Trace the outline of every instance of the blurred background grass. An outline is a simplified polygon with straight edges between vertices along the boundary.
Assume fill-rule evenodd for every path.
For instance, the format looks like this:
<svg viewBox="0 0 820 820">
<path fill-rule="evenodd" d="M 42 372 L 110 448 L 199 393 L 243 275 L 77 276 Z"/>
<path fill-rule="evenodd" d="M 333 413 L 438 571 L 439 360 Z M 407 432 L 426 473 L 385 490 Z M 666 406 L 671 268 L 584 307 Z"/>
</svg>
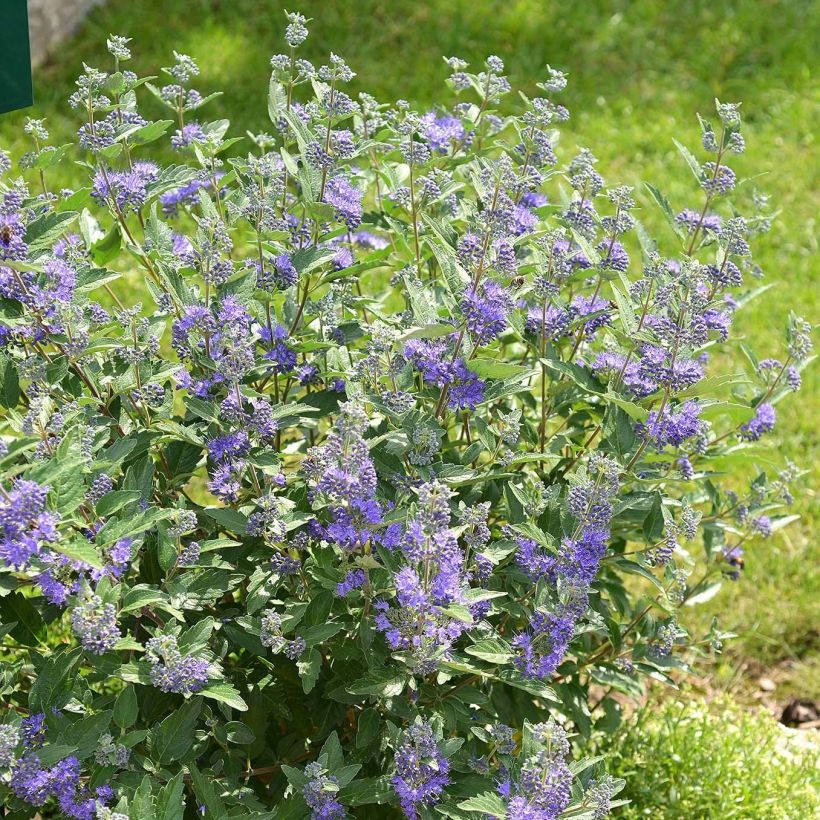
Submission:
<svg viewBox="0 0 820 820">
<path fill-rule="evenodd" d="M 653 182 L 669 196 L 674 208 L 699 207 L 702 200 L 672 143 L 673 137 L 697 149 L 699 136 L 695 112 L 713 114 L 713 100 L 742 101 L 748 152 L 732 163 L 742 177 L 763 174 L 754 185 L 769 194 L 780 213 L 771 233 L 756 244 L 757 259 L 776 286 L 741 314 L 734 338 L 745 338 L 762 357 L 781 355 L 784 326 L 790 307 L 814 322 L 818 319 L 817 214 L 819 199 L 815 132 L 820 112 L 820 88 L 811 72 L 820 36 L 820 11 L 813 0 L 588 0 L 572 4 L 548 0 L 336 0 L 305 4 L 294 0 L 286 5 L 315 18 L 303 55 L 319 63 L 332 51 L 344 55 L 358 75 L 352 86 L 386 100 L 403 97 L 422 107 L 445 98 L 443 54 L 478 62 L 491 53 L 503 57 L 514 85 L 532 93 L 546 62 L 570 73 L 570 86 L 564 98 L 573 115 L 558 149 L 562 161 L 570 158 L 573 145 L 588 145 L 601 160 L 600 168 L 610 184 Z M 134 70 L 151 75 L 172 62 L 172 49 L 194 56 L 203 68 L 197 86 L 202 92 L 225 91 L 207 110 L 207 118 L 230 117 L 234 134 L 270 129 L 265 106 L 270 55 L 284 49 L 282 3 L 270 0 L 108 0 L 36 75 L 36 108 L 0 119 L 0 148 L 27 151 L 20 127 L 25 115 L 46 116 L 56 144 L 71 139 L 78 124 L 65 102 L 83 62 L 106 67 L 105 37 L 112 32 L 133 37 Z M 803 392 L 778 406 L 780 421 L 768 444 L 774 461 L 790 458 L 811 471 L 796 495 L 801 521 L 749 552 L 743 579 L 691 614 L 689 622 L 704 630 L 716 612 L 723 628 L 739 633 L 710 674 L 709 687 L 750 690 L 749 679 L 765 673 L 776 681 L 780 703 L 792 694 L 819 697 L 820 593 L 817 546 L 812 534 L 818 521 L 818 416 L 817 367 L 805 372 Z M 664 235 L 658 215 L 642 195 L 643 221 Z"/>
</svg>

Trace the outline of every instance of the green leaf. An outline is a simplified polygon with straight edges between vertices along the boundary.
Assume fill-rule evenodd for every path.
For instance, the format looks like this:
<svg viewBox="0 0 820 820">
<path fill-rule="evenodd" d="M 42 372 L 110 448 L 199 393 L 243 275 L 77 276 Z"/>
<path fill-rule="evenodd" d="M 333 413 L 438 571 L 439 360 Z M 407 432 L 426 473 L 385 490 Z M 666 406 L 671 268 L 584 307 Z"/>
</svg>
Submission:
<svg viewBox="0 0 820 820">
<path fill-rule="evenodd" d="M 299 631 L 300 636 L 305 640 L 307 647 L 311 647 L 321 643 L 336 634 L 343 628 L 343 624 L 339 623 L 326 623 L 304 628 Z"/>
<path fill-rule="evenodd" d="M 672 139 L 675 145 L 696 179 L 700 184 L 704 179 L 704 172 L 696 157 L 690 152 L 688 148 L 676 139 Z"/>
<path fill-rule="evenodd" d="M 470 798 L 458 804 L 458 807 L 465 810 L 479 812 L 483 815 L 488 815 L 494 818 L 506 818 L 506 806 L 500 796 L 493 792 L 485 792 L 481 794 Z"/>
<path fill-rule="evenodd" d="M 53 243 L 62 236 L 71 224 L 78 218 L 79 214 L 74 211 L 57 213 L 48 212 L 32 220 L 27 227 L 25 238 L 31 252 L 50 248 Z"/>
<path fill-rule="evenodd" d="M 75 721 L 64 729 L 58 740 L 65 743 L 69 743 L 75 747 L 75 755 L 81 760 L 91 756 L 97 747 L 100 736 L 108 730 L 111 722 L 111 711 L 107 711 L 87 716 Z"/>
<path fill-rule="evenodd" d="M 238 745 L 249 745 L 255 742 L 255 736 L 251 728 L 238 721 L 229 721 L 225 726 L 225 731 L 229 741 Z"/>
<path fill-rule="evenodd" d="M 184 808 L 183 796 L 184 788 L 184 780 L 183 773 L 179 772 L 164 786 L 160 790 L 156 799 L 156 820 L 178 820 L 183 816 Z"/>
<path fill-rule="evenodd" d="M 662 211 L 667 222 L 677 234 L 682 236 L 683 232 L 681 228 L 677 223 L 675 219 L 675 215 L 667 198 L 659 189 L 649 183 L 645 183 L 645 187 L 649 192 L 653 199 Z"/>
<path fill-rule="evenodd" d="M 143 778 L 132 799 L 129 808 L 129 816 L 130 820 L 151 820 L 154 816 L 154 804 L 152 792 L 152 780 L 150 776 L 146 774 Z"/>
<path fill-rule="evenodd" d="M 356 738 L 356 748 L 361 749 L 367 747 L 377 739 L 379 733 L 380 723 L 380 716 L 378 710 L 372 708 L 368 708 L 363 711 L 359 717 L 358 722 Z"/>
<path fill-rule="evenodd" d="M 71 755 L 76 751 L 75 747 L 71 745 L 53 743 L 49 743 L 37 751 L 37 757 L 41 765 L 45 767 L 49 767 Z"/>
<path fill-rule="evenodd" d="M 314 648 L 309 651 L 306 656 L 303 652 L 302 656 L 297 662 L 297 667 L 299 675 L 302 680 L 302 687 L 305 694 L 308 694 L 315 686 L 321 671 L 322 661 L 322 657 L 318 650 Z"/>
<path fill-rule="evenodd" d="M 722 586 L 722 581 L 716 581 L 718 582 L 709 583 L 703 586 L 701 590 L 692 596 L 687 598 L 685 602 L 687 606 L 695 606 L 707 602 L 717 595 Z"/>
<path fill-rule="evenodd" d="M 171 120 L 158 120 L 160 121 L 151 122 L 139 128 L 129 136 L 129 142 L 133 145 L 145 145 L 159 139 L 175 123 Z"/>
<path fill-rule="evenodd" d="M 375 695 L 388 697 L 400 695 L 403 690 L 407 680 L 407 676 L 390 669 L 373 669 L 366 676 L 357 680 L 345 689 L 348 693 L 356 695 Z"/>
<path fill-rule="evenodd" d="M 216 792 L 213 784 L 218 781 L 210 777 L 208 778 L 204 777 L 193 763 L 189 763 L 188 767 L 194 791 L 198 799 L 206 808 L 206 817 L 214 818 L 214 820 L 221 820 L 227 816 L 227 811 L 223 802 Z"/>
<path fill-rule="evenodd" d="M 100 517 L 106 517 L 111 515 L 127 504 L 132 502 L 139 501 L 141 497 L 141 492 L 130 490 L 116 490 L 106 494 L 99 500 L 95 506 L 95 510 Z"/>
<path fill-rule="evenodd" d="M 214 520 L 223 528 L 228 531 L 241 535 L 245 533 L 247 525 L 247 517 L 238 511 L 225 507 L 209 507 L 202 510 L 205 514 Z"/>
<path fill-rule="evenodd" d="M 123 538 L 139 535 L 155 526 L 158 522 L 172 518 L 177 512 L 173 509 L 165 509 L 151 508 L 121 520 L 112 519 L 101 529 L 97 536 L 96 542 L 104 547 L 110 545 Z"/>
<path fill-rule="evenodd" d="M 327 767 L 332 770 L 341 767 L 344 761 L 344 756 L 340 740 L 336 731 L 332 731 L 327 738 L 320 751 L 319 756 L 324 756 L 327 760 Z"/>
<path fill-rule="evenodd" d="M 284 114 L 287 108 L 287 93 L 285 87 L 276 79 L 275 75 L 272 75 L 269 82 L 268 97 L 268 113 L 270 118 L 273 123 L 277 123 Z"/>
<path fill-rule="evenodd" d="M 120 693 L 116 699 L 113 712 L 113 720 L 121 729 L 126 729 L 135 724 L 138 715 L 138 704 L 135 689 L 133 685 L 129 684 Z"/>
<path fill-rule="evenodd" d="M 437 323 L 436 324 L 428 325 L 422 327 L 412 328 L 398 337 L 398 341 L 406 341 L 411 339 L 424 338 L 434 338 L 454 333 L 452 324 Z"/>
<path fill-rule="evenodd" d="M 427 292 L 413 271 L 403 275 L 402 280 L 408 295 L 413 314 L 417 324 L 421 326 L 427 326 L 437 324 L 437 312 L 435 308 L 435 301 L 431 294 Z"/>
<path fill-rule="evenodd" d="M 225 682 L 215 682 L 209 684 L 197 693 L 202 696 L 225 703 L 231 707 L 240 711 L 247 711 L 248 707 L 238 692 L 232 685 Z"/>
<path fill-rule="evenodd" d="M 121 233 L 119 224 L 115 223 L 104 236 L 93 244 L 90 249 L 90 253 L 93 260 L 96 265 L 103 267 L 109 262 L 113 260 L 119 255 L 121 244 Z"/>
<path fill-rule="evenodd" d="M 7 408 L 12 409 L 16 407 L 20 396 L 19 378 L 17 368 L 12 359 L 4 354 L 0 354 L 0 404 Z"/>
<path fill-rule="evenodd" d="M 527 374 L 534 373 L 532 368 L 520 365 L 488 358 L 477 358 L 467 362 L 469 370 L 476 374 L 480 379 L 503 379 L 521 376 Z"/>
<path fill-rule="evenodd" d="M 627 413 L 618 406 L 610 406 L 607 410 L 603 426 L 603 430 L 606 437 L 601 443 L 601 449 L 611 452 L 618 456 L 622 461 L 626 461 L 637 446 L 637 437 L 635 431 L 635 424 Z"/>
<path fill-rule="evenodd" d="M 98 569 L 104 569 L 105 563 L 99 552 L 91 542 L 84 538 L 79 537 L 70 540 L 62 539 L 50 545 L 51 549 L 74 560 L 83 562 Z"/>
<path fill-rule="evenodd" d="M 361 779 L 354 781 L 340 791 L 340 800 L 343 804 L 353 807 L 363 805 L 389 803 L 395 794 L 391 784 L 391 778 L 386 776 Z"/>
<path fill-rule="evenodd" d="M 194 733 L 202 706 L 202 700 L 197 698 L 185 702 L 150 732 L 152 756 L 159 763 L 164 765 L 181 761 L 190 750 L 194 741 Z"/>
<path fill-rule="evenodd" d="M 37 645 L 45 635 L 45 627 L 41 615 L 28 598 L 24 597 L 20 592 L 14 591 L 9 594 L 0 597 L 0 615 L 4 624 L 14 624 L 9 632 L 12 637 L 24 644 Z"/>
<path fill-rule="evenodd" d="M 484 639 L 465 649 L 466 653 L 492 664 L 502 664 L 508 662 L 513 654 L 509 644 L 500 639 Z"/>
<path fill-rule="evenodd" d="M 649 545 L 654 544 L 661 538 L 664 528 L 663 506 L 661 493 L 656 491 L 654 494 L 652 505 L 643 523 L 643 535 Z"/>
<path fill-rule="evenodd" d="M 78 647 L 69 652 L 64 650 L 55 653 L 44 661 L 38 670 L 37 677 L 30 691 L 28 700 L 29 708 L 32 712 L 49 712 L 52 708 L 61 709 L 72 696 L 75 679 L 75 668 L 79 663 L 82 656 L 82 649 Z"/>
<path fill-rule="evenodd" d="M 331 610 L 333 603 L 333 595 L 329 590 L 324 590 L 315 595 L 308 605 L 304 615 L 304 621 L 307 626 L 312 626 L 324 624 Z"/>
</svg>

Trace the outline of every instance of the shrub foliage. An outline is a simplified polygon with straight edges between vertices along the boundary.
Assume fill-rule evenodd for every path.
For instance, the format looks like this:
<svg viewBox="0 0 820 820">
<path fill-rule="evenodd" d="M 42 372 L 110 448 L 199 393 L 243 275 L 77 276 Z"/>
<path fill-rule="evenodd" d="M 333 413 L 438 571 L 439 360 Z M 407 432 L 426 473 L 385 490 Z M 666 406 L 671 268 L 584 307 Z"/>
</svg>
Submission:
<svg viewBox="0 0 820 820">
<path fill-rule="evenodd" d="M 433 816 L 531 818 L 604 817 L 622 785 L 584 752 L 591 732 L 617 726 L 614 692 L 638 696 L 644 679 L 671 680 L 689 646 L 720 648 L 721 633 L 690 637 L 678 617 L 682 605 L 710 599 L 724 578 L 738 579 L 748 545 L 786 524 L 792 468 L 760 455 L 760 440 L 774 428 L 777 402 L 798 384 L 811 348 L 807 324 L 793 316 L 780 362 L 729 341 L 734 313 L 761 291 L 749 241 L 768 227 L 767 201 L 735 178 L 728 158 L 744 149 L 739 106 L 718 102 L 715 120 L 701 120 L 703 161 L 679 145 L 693 194 L 678 213 L 652 184 L 639 197 L 667 220 L 656 239 L 640 223 L 635 190 L 606 184 L 587 149 L 562 164 L 557 158 L 566 77 L 548 67 L 538 98 L 513 100 L 501 59 L 491 56 L 476 74 L 457 58 L 447 59 L 455 102 L 427 113 L 346 93 L 354 72 L 336 55 L 318 69 L 298 57 L 308 21 L 288 15 L 287 53 L 273 57 L 268 102 L 273 134 L 229 135 L 229 122 L 204 120 L 195 61 L 178 53 L 161 80 L 127 71 L 128 40 L 111 36 L 109 72 L 86 67 L 69 102 L 79 117 L 78 145 L 51 146 L 43 121 L 28 121 L 33 150 L 19 159 L 20 178 L 0 155 L 0 376 L 2 485 L 0 606 L 4 649 L 0 760 L 5 803 L 15 817 L 52 809 L 73 818 Z M 87 184 L 71 192 L 48 187 L 55 165 L 80 164 Z M 742 491 L 735 474 L 751 469 L 756 478 Z M 162 104 L 167 119 L 147 119 Z"/>
</svg>

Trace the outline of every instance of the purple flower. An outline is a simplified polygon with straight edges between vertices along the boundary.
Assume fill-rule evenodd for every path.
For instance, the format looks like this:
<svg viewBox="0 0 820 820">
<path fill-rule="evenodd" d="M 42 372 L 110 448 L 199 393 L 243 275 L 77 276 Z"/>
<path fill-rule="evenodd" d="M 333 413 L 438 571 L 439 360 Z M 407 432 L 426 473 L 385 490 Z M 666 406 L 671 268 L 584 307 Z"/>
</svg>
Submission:
<svg viewBox="0 0 820 820">
<path fill-rule="evenodd" d="M 534 737 L 545 747 L 521 762 L 517 783 L 508 778 L 499 785 L 499 793 L 507 801 L 507 817 L 511 820 L 556 820 L 570 803 L 573 775 L 566 762 L 569 746 L 564 730 L 551 720 L 545 724 L 536 724 L 530 728 Z"/>
<path fill-rule="evenodd" d="M 446 343 L 441 340 L 419 340 L 409 340 L 405 347 L 405 356 L 421 373 L 425 381 L 440 388 L 449 386 L 448 405 L 453 410 L 473 409 L 484 400 L 485 382 L 479 380 L 476 374 L 469 370 L 463 357 L 453 361 L 446 356 Z"/>
<path fill-rule="evenodd" d="M 335 209 L 337 219 L 345 223 L 349 229 L 354 230 L 361 224 L 362 212 L 362 193 L 350 184 L 349 180 L 339 176 L 329 180 L 325 188 L 324 201 Z"/>
<path fill-rule="evenodd" d="M 571 307 L 574 319 L 582 319 L 586 317 L 593 317 L 584 323 L 584 336 L 591 336 L 602 326 L 609 324 L 611 318 L 609 301 L 597 297 L 593 299 L 578 295 L 572 300 Z"/>
<path fill-rule="evenodd" d="M 24 260 L 28 253 L 28 246 L 24 241 L 26 226 L 18 213 L 0 213 L 0 260 Z"/>
<path fill-rule="evenodd" d="M 617 241 L 604 240 L 595 247 L 601 257 L 600 266 L 602 270 L 614 270 L 623 272 L 628 269 L 630 261 L 629 255 L 621 243 Z"/>
<path fill-rule="evenodd" d="M 773 532 L 773 525 L 769 516 L 761 515 L 751 519 L 750 525 L 753 531 L 765 538 L 769 538 Z"/>
<path fill-rule="evenodd" d="M 84 783 L 81 774 L 81 764 L 75 756 L 67 757 L 48 768 L 42 766 L 37 756 L 31 755 L 19 760 L 13 769 L 9 786 L 16 796 L 33 806 L 41 807 L 51 798 L 55 799 L 61 812 L 66 816 L 78 820 L 93 820 L 98 817 L 98 802 L 105 803 L 113 799 L 113 791 L 107 786 L 100 786 L 92 793 Z"/>
<path fill-rule="evenodd" d="M 339 789 L 339 782 L 337 778 L 326 773 L 326 769 L 319 762 L 311 762 L 305 768 L 305 775 L 310 779 L 303 787 L 302 792 L 306 802 L 311 811 L 312 820 L 343 820 L 346 816 L 345 810 L 341 803 L 336 799 Z"/>
<path fill-rule="evenodd" d="M 20 734 L 18 728 L 10 724 L 0 724 L 0 768 L 8 768 L 14 762 L 15 756 L 15 750 L 19 742 Z"/>
<path fill-rule="evenodd" d="M 176 149 L 184 148 L 196 143 L 204 142 L 207 137 L 202 127 L 199 123 L 194 121 L 184 125 L 180 130 L 179 128 L 171 138 L 171 144 Z"/>
<path fill-rule="evenodd" d="M 93 654 L 102 654 L 113 649 L 121 636 L 117 623 L 117 616 L 116 607 L 110 603 L 103 604 L 99 596 L 91 595 L 71 610 L 71 620 L 73 632 L 77 636 L 85 650 Z"/>
<path fill-rule="evenodd" d="M 10 567 L 16 569 L 24 569 L 32 558 L 40 554 L 44 543 L 58 541 L 58 534 L 56 528 L 59 516 L 46 511 L 46 499 L 50 488 L 25 479 L 16 479 L 12 484 L 11 490 L 5 494 L 4 502 L 0 507 L 0 558 Z"/>
<path fill-rule="evenodd" d="M 322 446 L 311 448 L 303 462 L 302 467 L 308 479 L 314 483 L 315 492 L 323 494 L 331 503 L 343 507 L 356 500 L 369 501 L 375 496 L 377 479 L 374 465 L 369 453 L 369 448 L 363 436 L 368 426 L 368 419 L 363 409 L 351 401 L 340 405 L 340 413 L 335 426 Z"/>
<path fill-rule="evenodd" d="M 352 239 L 355 244 L 369 250 L 380 250 L 388 247 L 389 243 L 385 238 L 364 230 L 360 230 L 352 235 Z"/>
<path fill-rule="evenodd" d="M 209 663 L 193 656 L 183 656 L 179 650 L 176 637 L 169 635 L 161 635 L 150 639 L 146 644 L 146 658 L 151 666 L 150 675 L 152 684 L 165 693 L 193 694 L 201 690 L 209 680 Z"/>
<path fill-rule="evenodd" d="M 209 338 L 216 334 L 217 326 L 214 316 L 204 305 L 188 305 L 181 317 L 173 322 L 171 342 L 178 355 L 183 359 L 191 356 L 194 349 L 205 348 L 204 338 Z"/>
<path fill-rule="evenodd" d="M 351 250 L 346 247 L 340 247 L 336 252 L 331 260 L 332 266 L 334 271 L 340 271 L 349 267 L 355 263 L 355 258 Z"/>
<path fill-rule="evenodd" d="M 21 726 L 21 738 L 25 752 L 35 751 L 43 746 L 46 740 L 48 730 L 45 724 L 45 713 L 35 713 L 23 719 Z"/>
<path fill-rule="evenodd" d="M 178 561 L 179 566 L 188 567 L 195 565 L 199 560 L 201 547 L 199 543 L 195 541 L 192 541 L 186 545 L 179 554 Z"/>
<path fill-rule="evenodd" d="M 250 448 L 250 443 L 247 431 L 241 430 L 236 432 L 213 438 L 207 442 L 209 454 L 214 461 L 221 462 L 229 461 L 246 456 Z"/>
<path fill-rule="evenodd" d="M 264 268 L 257 263 L 257 285 L 262 289 L 270 291 L 275 287 L 280 290 L 284 290 L 296 283 L 298 279 L 298 272 L 292 262 L 291 257 L 287 254 L 282 254 L 276 257 L 269 257 Z"/>
<path fill-rule="evenodd" d="M 478 346 L 487 344 L 500 335 L 507 326 L 507 318 L 512 305 L 512 300 L 508 292 L 501 286 L 490 280 L 486 280 L 479 288 L 470 288 L 463 298 L 461 304 L 461 309 L 464 316 L 467 328 Z"/>
<path fill-rule="evenodd" d="M 774 407 L 768 403 L 762 403 L 756 407 L 754 416 L 751 420 L 740 427 L 740 436 L 743 440 L 750 441 L 758 441 L 763 434 L 773 431 L 776 421 L 776 412 Z"/>
<path fill-rule="evenodd" d="M 336 594 L 340 597 L 344 597 L 354 590 L 362 587 L 366 582 L 366 575 L 362 569 L 355 569 L 349 571 L 346 575 L 343 581 L 338 583 L 336 589 Z"/>
<path fill-rule="evenodd" d="M 642 373 L 638 362 L 627 358 L 624 354 L 613 352 L 606 352 L 598 355 L 592 363 L 592 369 L 597 377 L 621 375 L 621 384 L 637 397 L 642 398 L 649 395 L 658 389 L 658 384 L 651 379 L 645 377 Z"/>
<path fill-rule="evenodd" d="M 452 368 L 452 382 L 448 397 L 448 407 L 453 410 L 473 410 L 484 401 L 484 397 L 486 385 L 484 381 L 479 380 L 476 374 L 469 370 L 464 359 L 457 359 Z"/>
<path fill-rule="evenodd" d="M 705 214 L 701 220 L 701 212 L 690 209 L 686 209 L 677 214 L 675 221 L 686 228 L 690 233 L 694 231 L 700 223 L 701 230 L 719 233 L 723 222 L 719 216 L 711 214 Z"/>
<path fill-rule="evenodd" d="M 699 418 L 700 406 L 694 401 L 686 401 L 683 405 L 673 408 L 667 407 L 662 412 L 654 411 L 650 412 L 645 423 L 637 424 L 637 432 L 650 440 L 659 451 L 669 444 L 678 448 L 684 441 L 699 434 L 702 428 L 702 424 Z"/>
<path fill-rule="evenodd" d="M 145 203 L 148 193 L 147 189 L 150 182 L 157 178 L 159 170 L 155 164 L 148 162 L 135 163 L 131 170 L 127 171 L 99 170 L 95 176 L 91 193 L 100 203 L 112 205 L 123 213 L 138 209 Z"/>
<path fill-rule="evenodd" d="M 107 473 L 100 473 L 93 481 L 86 495 L 87 500 L 91 504 L 95 504 L 105 495 L 113 489 L 114 485 L 113 479 Z"/>
<path fill-rule="evenodd" d="M 533 306 L 529 308 L 525 322 L 525 328 L 528 332 L 540 334 L 543 325 L 545 338 L 554 340 L 566 334 L 569 325 L 572 319 L 572 315 L 567 309 L 550 303 L 546 308 L 542 305 Z"/>
<path fill-rule="evenodd" d="M 403 734 L 395 755 L 396 773 L 390 782 L 400 800 L 402 809 L 409 820 L 415 820 L 419 817 L 418 808 L 432 806 L 441 801 L 446 786 L 450 783 L 449 772 L 449 761 L 440 753 L 431 725 L 425 722 L 418 722 L 407 729 Z"/>
<path fill-rule="evenodd" d="M 553 675 L 562 661 L 575 634 L 576 625 L 586 612 L 588 605 L 588 595 L 607 547 L 609 536 L 609 524 L 612 513 L 611 499 L 617 494 L 620 469 L 618 462 L 595 454 L 590 461 L 590 473 L 595 479 L 589 478 L 571 491 L 569 501 L 570 511 L 578 523 L 573 537 L 565 538 L 557 555 L 552 557 L 543 553 L 529 539 L 519 541 L 518 562 L 535 583 L 545 577 L 553 588 L 560 591 L 552 611 L 536 610 L 531 616 L 529 628 L 515 635 L 511 644 L 518 651 L 514 661 L 524 676 L 542 678 Z"/>
<path fill-rule="evenodd" d="M 517 539 L 516 562 L 533 582 L 546 577 L 554 577 L 553 573 L 556 563 L 556 556 L 548 552 L 533 540 L 524 538 Z"/>
<path fill-rule="evenodd" d="M 446 115 L 437 117 L 434 112 L 430 112 L 421 118 L 421 130 L 433 151 L 444 154 L 453 146 L 465 140 L 466 132 L 460 120 L 456 117 Z"/>
<path fill-rule="evenodd" d="M 180 207 L 198 205 L 200 190 L 207 190 L 212 184 L 210 178 L 195 178 L 189 182 L 181 186 L 162 193 L 159 198 L 164 214 L 171 216 L 176 216 Z M 174 252 L 176 256 L 182 256 L 182 248 L 175 243 Z M 185 250 L 189 253 L 194 250 L 188 240 Z M 222 176 L 223 172 L 217 172 L 217 178 Z"/>
<path fill-rule="evenodd" d="M 320 378 L 319 369 L 314 363 L 307 363 L 297 369 L 297 379 L 302 386 L 319 384 Z"/>
</svg>

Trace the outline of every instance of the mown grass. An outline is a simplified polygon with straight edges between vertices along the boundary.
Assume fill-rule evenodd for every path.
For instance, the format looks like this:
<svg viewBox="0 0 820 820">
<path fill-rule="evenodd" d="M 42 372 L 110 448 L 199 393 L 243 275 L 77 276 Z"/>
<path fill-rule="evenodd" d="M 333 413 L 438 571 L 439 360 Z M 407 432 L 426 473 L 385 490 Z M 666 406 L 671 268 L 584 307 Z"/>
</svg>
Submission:
<svg viewBox="0 0 820 820">
<path fill-rule="evenodd" d="M 627 820 L 658 817 L 667 820 L 693 820 L 700 818 L 727 820 L 800 820 L 816 816 L 820 808 L 817 750 L 807 742 L 808 734 L 785 730 L 762 710 L 746 711 L 726 697 L 710 703 L 693 699 L 685 704 L 669 702 L 640 712 L 617 733 L 606 738 L 602 752 L 607 755 L 609 773 L 625 779 L 627 784 L 620 797 L 633 801 L 612 815 Z"/>
<path fill-rule="evenodd" d="M 739 319 L 735 330 L 765 356 L 780 356 L 785 320 L 792 306 L 812 321 L 818 320 L 817 213 L 819 187 L 814 133 L 820 111 L 820 91 L 811 69 L 820 26 L 812 0 L 633 0 L 568 4 L 548 0 L 342 0 L 302 6 L 315 19 L 304 55 L 319 63 L 332 50 L 345 56 L 358 73 L 353 90 L 364 89 L 385 100 L 404 97 L 420 105 L 430 105 L 444 96 L 442 55 L 457 55 L 475 62 L 494 52 L 505 59 L 513 81 L 531 92 L 546 62 L 571 73 L 566 100 L 574 117 L 564 133 L 561 155 L 568 158 L 574 144 L 588 145 L 601 160 L 601 169 L 609 181 L 636 184 L 650 180 L 667 194 L 676 210 L 702 201 L 672 143 L 673 136 L 697 148 L 696 110 L 711 114 L 714 99 L 743 100 L 748 152 L 734 164 L 742 177 L 766 173 L 751 184 L 769 193 L 780 214 L 771 233 L 757 244 L 758 261 L 775 287 L 750 306 Z M 144 74 L 172 61 L 172 48 L 193 55 L 203 66 L 198 88 L 226 92 L 208 108 L 208 116 L 231 118 L 234 133 L 269 129 L 265 101 L 269 56 L 283 48 L 281 3 L 270 0 L 144 0 L 137 6 L 126 0 L 109 0 L 36 76 L 37 116 L 47 116 L 56 142 L 69 140 L 77 124 L 65 102 L 82 62 L 106 65 L 105 38 L 110 31 L 134 37 L 135 69 Z M 809 673 L 818 644 L 818 548 L 811 535 L 818 520 L 817 367 L 805 373 L 803 393 L 779 407 L 780 421 L 769 447 L 773 463 L 787 456 L 810 470 L 795 506 L 802 522 L 750 552 L 742 582 L 729 585 L 693 618 L 704 628 L 716 611 L 724 627 L 740 634 L 716 679 L 730 680 L 732 664 L 744 657 L 764 666 L 788 659 L 795 662 L 802 694 L 817 694 L 817 678 Z M 24 112 L 0 120 L 0 146 L 25 151 L 20 128 Z M 642 220 L 672 243 L 653 207 L 642 195 Z"/>
</svg>

